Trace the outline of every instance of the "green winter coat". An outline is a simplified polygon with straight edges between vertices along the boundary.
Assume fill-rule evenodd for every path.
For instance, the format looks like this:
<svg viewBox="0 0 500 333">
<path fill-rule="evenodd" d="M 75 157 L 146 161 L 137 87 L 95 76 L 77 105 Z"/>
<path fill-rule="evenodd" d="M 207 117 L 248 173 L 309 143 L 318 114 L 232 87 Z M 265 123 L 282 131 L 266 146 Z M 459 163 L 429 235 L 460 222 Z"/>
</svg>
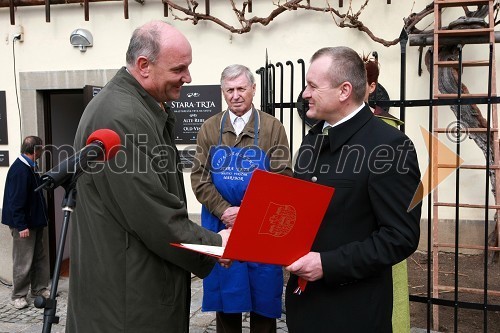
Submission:
<svg viewBox="0 0 500 333">
<path fill-rule="evenodd" d="M 179 242 L 221 245 L 221 237 L 199 226 L 188 219 L 182 175 L 177 169 L 179 158 L 173 142 L 174 115 L 171 110 L 164 111 L 159 105 L 123 67 L 88 105 L 81 119 L 75 139 L 75 150 L 81 149 L 91 133 L 100 128 L 108 128 L 120 134 L 122 148 L 115 158 L 105 163 L 98 163 L 78 179 L 77 190 L 77 204 L 71 225 L 70 283 L 66 332 L 71 333 L 162 333 L 188 332 L 189 320 L 191 272 L 201 277 L 208 275 L 215 262 L 207 256 L 197 254 L 170 246 L 169 242 Z"/>
</svg>

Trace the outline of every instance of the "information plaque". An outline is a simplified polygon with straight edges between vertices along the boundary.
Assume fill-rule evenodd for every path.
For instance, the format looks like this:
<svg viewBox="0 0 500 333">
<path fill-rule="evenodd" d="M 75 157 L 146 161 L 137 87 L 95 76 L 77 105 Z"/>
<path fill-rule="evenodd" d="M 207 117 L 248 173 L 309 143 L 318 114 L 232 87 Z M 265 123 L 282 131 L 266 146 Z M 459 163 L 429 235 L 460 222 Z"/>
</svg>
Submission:
<svg viewBox="0 0 500 333">
<path fill-rule="evenodd" d="M 168 103 L 176 116 L 175 135 L 175 144 L 195 144 L 197 136 L 203 122 L 212 116 L 222 111 L 222 103 L 220 85 L 206 85 L 190 86 L 183 86 L 181 90 L 181 94 L 179 99 Z"/>
<path fill-rule="evenodd" d="M 9 166 L 9 151 L 0 151 L 0 166 L 7 167 Z"/>
<path fill-rule="evenodd" d="M 0 91 L 0 144 L 4 145 L 9 143 L 8 142 L 7 120 L 6 98 L 6 94 L 5 91 Z"/>
</svg>

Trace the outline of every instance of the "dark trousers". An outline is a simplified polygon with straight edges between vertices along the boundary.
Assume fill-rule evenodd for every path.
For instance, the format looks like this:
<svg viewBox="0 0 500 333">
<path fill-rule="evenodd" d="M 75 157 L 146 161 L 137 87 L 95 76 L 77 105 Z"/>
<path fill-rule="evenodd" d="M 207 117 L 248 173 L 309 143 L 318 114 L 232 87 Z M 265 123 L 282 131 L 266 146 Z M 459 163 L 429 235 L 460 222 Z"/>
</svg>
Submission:
<svg viewBox="0 0 500 333">
<path fill-rule="evenodd" d="M 242 313 L 232 313 L 216 312 L 216 333 L 242 333 Z M 275 333 L 277 329 L 276 319 L 263 316 L 253 312 L 250 312 L 250 333 Z"/>
</svg>

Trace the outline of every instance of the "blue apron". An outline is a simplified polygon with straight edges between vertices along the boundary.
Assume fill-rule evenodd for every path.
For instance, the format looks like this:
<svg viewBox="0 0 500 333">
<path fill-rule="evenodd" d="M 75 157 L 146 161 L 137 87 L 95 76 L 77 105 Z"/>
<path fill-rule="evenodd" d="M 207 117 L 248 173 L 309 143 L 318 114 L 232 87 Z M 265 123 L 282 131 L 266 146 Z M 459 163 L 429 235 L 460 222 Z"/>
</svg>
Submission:
<svg viewBox="0 0 500 333">
<path fill-rule="evenodd" d="M 230 313 L 254 312 L 261 315 L 272 318 L 281 318 L 283 279 L 282 266 L 234 261 L 229 269 L 223 268 L 217 263 L 212 271 L 203 281 L 203 295 L 202 310 Z M 257 111 L 253 109 L 255 131 L 254 146 L 241 148 L 222 146 L 222 132 L 229 112 L 227 111 L 222 119 L 218 145 L 210 148 L 210 171 L 213 184 L 224 199 L 234 206 L 240 206 L 253 171 L 257 168 L 269 171 L 269 159 L 264 151 L 258 147 L 258 116 Z M 203 227 L 216 232 L 226 228 L 224 224 L 203 205 L 201 219 Z"/>
</svg>

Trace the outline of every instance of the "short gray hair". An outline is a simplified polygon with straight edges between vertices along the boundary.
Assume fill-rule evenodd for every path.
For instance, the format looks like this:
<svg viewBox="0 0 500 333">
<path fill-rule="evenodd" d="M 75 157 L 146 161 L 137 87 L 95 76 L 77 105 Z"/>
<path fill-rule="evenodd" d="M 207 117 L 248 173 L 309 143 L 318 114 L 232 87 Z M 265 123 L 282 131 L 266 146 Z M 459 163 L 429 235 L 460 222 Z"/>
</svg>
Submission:
<svg viewBox="0 0 500 333">
<path fill-rule="evenodd" d="M 255 79 L 252 73 L 249 68 L 243 65 L 237 64 L 232 64 L 234 65 L 227 66 L 222 72 L 220 81 L 222 88 L 224 85 L 224 81 L 227 80 L 231 80 L 236 78 L 244 74 L 251 85 L 255 84 Z"/>
<path fill-rule="evenodd" d="M 336 87 L 347 81 L 353 86 L 353 97 L 356 102 L 362 102 L 364 99 L 367 87 L 367 78 L 365 66 L 360 56 L 355 51 L 348 47 L 338 46 L 340 47 L 325 47 L 315 52 L 311 59 L 311 62 L 323 56 L 327 56 L 332 60 L 331 65 L 327 70 L 331 80 L 331 86 Z"/>
</svg>

